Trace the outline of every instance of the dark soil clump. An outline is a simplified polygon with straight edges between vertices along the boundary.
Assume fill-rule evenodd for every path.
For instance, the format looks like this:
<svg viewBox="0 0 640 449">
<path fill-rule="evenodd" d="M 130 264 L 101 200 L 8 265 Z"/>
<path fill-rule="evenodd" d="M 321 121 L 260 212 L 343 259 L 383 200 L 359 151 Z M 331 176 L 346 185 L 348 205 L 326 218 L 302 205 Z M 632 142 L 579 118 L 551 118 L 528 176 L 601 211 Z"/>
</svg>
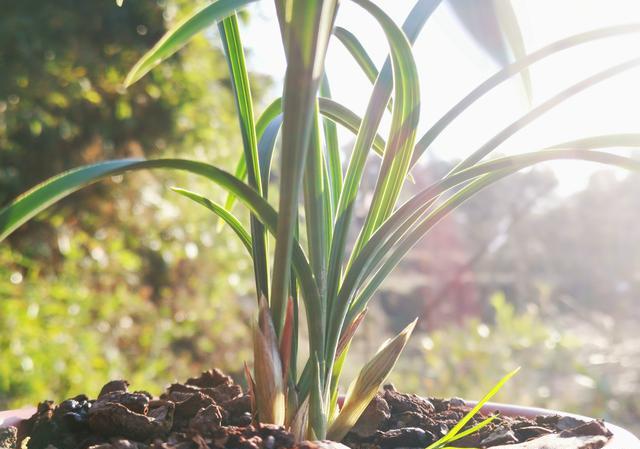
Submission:
<svg viewBox="0 0 640 449">
<path fill-rule="evenodd" d="M 143 391 L 129 391 L 129 383 L 123 380 L 115 380 L 105 384 L 96 400 L 80 394 L 55 406 L 50 400 L 39 404 L 37 412 L 25 423 L 26 449 L 331 449 L 372 449 L 425 448 L 447 433 L 470 410 L 461 399 L 426 398 L 400 393 L 389 385 L 372 401 L 356 425 L 341 444 L 325 441 L 308 441 L 296 443 L 292 435 L 283 427 L 252 422 L 251 398 L 229 377 L 214 369 L 180 384 L 172 384 L 158 399 Z M 601 421 L 584 421 L 569 417 L 543 416 L 533 419 L 498 416 L 487 427 L 454 442 L 456 447 L 527 449 L 600 449 L 612 436 Z M 0 448 L 12 449 L 18 445 L 15 429 L 0 429 Z M 487 417 L 477 415 L 465 427 L 471 427 Z"/>
</svg>

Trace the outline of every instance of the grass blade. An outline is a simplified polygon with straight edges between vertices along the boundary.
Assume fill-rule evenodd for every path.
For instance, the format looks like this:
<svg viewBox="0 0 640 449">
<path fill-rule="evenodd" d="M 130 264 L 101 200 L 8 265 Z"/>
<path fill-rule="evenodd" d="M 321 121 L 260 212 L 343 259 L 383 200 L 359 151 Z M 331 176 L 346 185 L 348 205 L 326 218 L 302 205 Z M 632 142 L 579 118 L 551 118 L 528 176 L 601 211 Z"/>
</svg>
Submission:
<svg viewBox="0 0 640 449">
<path fill-rule="evenodd" d="M 281 99 L 277 99 L 269 106 L 268 110 L 261 116 L 256 125 L 257 134 L 259 141 L 258 145 L 263 193 L 267 190 L 268 181 L 271 163 L 271 157 L 275 144 L 275 135 L 265 136 L 268 130 L 279 132 L 282 122 L 281 114 L 282 110 Z M 318 101 L 320 114 L 332 124 L 339 124 L 356 135 L 363 120 L 349 108 L 329 98 L 320 97 Z M 376 154 L 382 157 L 386 144 L 384 139 L 377 133 L 373 142 L 373 148 Z M 238 179 L 245 179 L 247 175 L 246 161 L 241 157 L 236 165 L 235 174 Z M 225 202 L 226 209 L 231 209 L 234 203 L 234 197 L 230 194 Z M 332 166 L 332 172 L 337 166 L 336 161 L 339 162 L 339 152 L 337 160 L 334 151 Z M 260 142 L 265 138 L 265 143 Z M 339 185 L 341 190 L 341 181 Z"/>
<path fill-rule="evenodd" d="M 495 1 L 493 2 L 498 22 L 511 51 L 513 58 L 517 60 L 526 57 L 527 54 L 521 30 L 513 7 L 510 1 Z M 531 77 L 528 68 L 524 68 L 520 74 L 529 105 L 532 104 L 533 97 Z"/>
<path fill-rule="evenodd" d="M 365 48 L 356 36 L 348 30 L 338 26 L 334 28 L 334 34 L 352 56 L 370 82 L 374 83 L 379 75 L 377 68 Z M 387 109 L 392 110 L 392 101 L 391 98 L 387 104 Z"/>
<path fill-rule="evenodd" d="M 207 5 L 200 9 L 190 16 L 183 20 L 171 29 L 137 62 L 128 74 L 124 82 L 126 88 L 140 79 L 153 68 L 161 62 L 172 55 L 188 42 L 195 35 L 204 29 L 231 14 L 236 10 L 239 9 L 256 0 L 218 0 L 215 2 Z"/>
<path fill-rule="evenodd" d="M 310 402 L 309 418 L 310 422 L 310 426 L 308 438 L 316 440 L 323 440 L 326 438 L 327 426 L 327 416 L 322 378 L 324 369 L 323 369 L 316 353 L 314 353 L 314 357 L 310 358 L 313 369 L 312 372 L 314 380 L 312 384 L 309 398 Z"/>
<path fill-rule="evenodd" d="M 460 439 L 464 437 L 472 434 L 476 432 L 485 427 L 493 421 L 499 416 L 497 415 L 493 415 L 483 420 L 479 423 L 464 431 L 458 433 L 447 441 L 447 444 Z"/>
<path fill-rule="evenodd" d="M 417 102 L 419 102 L 417 73 L 409 42 L 404 34 L 384 11 L 368 0 L 353 0 L 379 22 L 387 38 L 391 53 L 390 69 L 386 63 L 377 80 L 354 145 L 336 215 L 329 265 L 328 288 L 328 305 L 329 321 L 327 357 L 332 362 L 327 366 L 329 375 L 332 371 L 332 366 L 339 338 L 349 304 L 337 298 L 341 275 L 342 261 L 353 211 L 354 202 L 357 195 L 368 153 L 390 95 L 392 78 L 396 83 L 396 98 L 393 105 L 392 124 L 390 135 L 383 158 L 382 181 L 377 183 L 374 199 L 358 242 L 365 241 L 369 228 L 375 228 L 375 219 L 387 205 L 387 195 L 391 196 L 397 180 L 387 179 L 386 174 L 390 172 L 402 177 L 401 184 L 408 173 L 402 169 L 407 167 L 410 160 L 418 117 Z M 419 15 L 418 7 L 429 7 L 435 2 L 418 2 L 407 19 L 411 24 L 415 22 L 423 24 L 428 15 Z M 356 243 L 355 254 L 360 243 Z"/>
<path fill-rule="evenodd" d="M 516 369 L 507 374 L 473 407 L 471 411 L 466 414 L 447 434 L 426 448 L 429 449 L 435 449 L 444 446 L 447 442 L 451 441 L 469 421 L 474 416 L 478 413 L 483 406 L 502 388 L 502 386 L 518 372 L 521 368 L 516 368 Z"/>
</svg>

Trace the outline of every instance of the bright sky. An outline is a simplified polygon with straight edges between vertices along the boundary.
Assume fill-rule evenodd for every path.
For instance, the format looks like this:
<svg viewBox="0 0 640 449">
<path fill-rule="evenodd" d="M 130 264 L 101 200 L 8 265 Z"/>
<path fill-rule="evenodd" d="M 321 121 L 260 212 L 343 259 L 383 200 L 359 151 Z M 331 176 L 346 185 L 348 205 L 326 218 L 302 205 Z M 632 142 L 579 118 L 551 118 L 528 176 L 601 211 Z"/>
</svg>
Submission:
<svg viewBox="0 0 640 449">
<path fill-rule="evenodd" d="M 609 133 L 640 133 L 640 69 L 635 68 L 599 84 L 560 105 L 505 142 L 497 151 L 506 155 L 529 151 L 576 138 Z M 429 20 L 414 46 L 414 51 L 421 78 L 422 111 L 419 137 L 438 118 L 474 87 L 495 72 L 499 68 L 465 33 L 444 2 Z M 532 52 L 552 42 L 574 34 L 606 26 L 640 22 L 640 0 L 512 0 L 524 36 L 527 52 Z M 611 66 L 640 55 L 640 32 L 587 43 L 545 59 L 531 67 L 534 106 L 573 84 Z M 442 158 L 459 158 L 473 151 L 488 139 L 525 113 L 528 107 L 519 78 L 515 77 L 491 92 L 456 120 L 434 143 L 433 153 Z M 252 6 L 253 15 L 243 34 L 244 43 L 250 49 L 250 69 L 270 75 L 280 84 L 284 70 L 284 60 L 272 2 L 260 2 Z M 364 110 L 372 87 L 345 49 L 334 38 L 330 46 L 326 62 L 335 98 L 361 115 Z M 375 22 L 360 8 L 347 0 L 342 0 L 337 23 L 346 27 L 360 38 L 379 68 L 387 54 L 388 48 L 382 32 Z M 583 187 L 597 165 L 574 162 L 555 162 L 553 166 L 560 178 L 560 191 L 567 193 Z M 398 23 L 402 22 L 416 0 L 379 0 L 378 4 Z M 346 133 L 341 142 L 349 142 Z"/>
</svg>

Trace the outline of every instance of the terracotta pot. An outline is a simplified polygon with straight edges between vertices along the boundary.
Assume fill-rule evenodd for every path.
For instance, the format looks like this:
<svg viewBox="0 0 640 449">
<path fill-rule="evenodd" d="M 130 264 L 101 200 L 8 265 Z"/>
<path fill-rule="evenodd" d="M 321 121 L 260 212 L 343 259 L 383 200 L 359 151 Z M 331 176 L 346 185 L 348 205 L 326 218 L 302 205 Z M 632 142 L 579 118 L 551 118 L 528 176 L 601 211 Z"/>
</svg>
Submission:
<svg viewBox="0 0 640 449">
<path fill-rule="evenodd" d="M 545 409 L 495 403 L 488 403 L 483 407 L 482 411 L 488 413 L 499 410 L 502 414 L 510 416 L 517 416 L 534 417 L 540 415 L 568 415 L 583 419 L 590 419 L 583 416 Z M 605 447 L 607 449 L 640 449 L 640 440 L 628 431 L 622 428 L 606 422 L 607 427 L 612 431 L 613 437 Z M 13 425 L 20 429 L 20 425 L 23 420 L 29 418 L 35 411 L 34 407 L 25 409 L 5 411 L 0 412 L 0 427 Z M 471 406 L 476 404 L 473 402 L 467 402 Z"/>
</svg>

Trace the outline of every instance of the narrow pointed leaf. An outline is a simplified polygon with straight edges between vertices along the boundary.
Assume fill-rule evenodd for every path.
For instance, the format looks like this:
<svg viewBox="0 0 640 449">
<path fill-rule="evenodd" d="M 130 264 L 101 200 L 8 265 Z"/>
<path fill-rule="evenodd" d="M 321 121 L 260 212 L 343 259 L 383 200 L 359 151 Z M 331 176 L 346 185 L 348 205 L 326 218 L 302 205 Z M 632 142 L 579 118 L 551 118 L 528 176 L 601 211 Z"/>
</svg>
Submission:
<svg viewBox="0 0 640 449">
<path fill-rule="evenodd" d="M 249 185 L 261 194 L 262 188 L 261 175 L 259 166 L 256 129 L 254 119 L 251 91 L 238 24 L 237 15 L 233 13 L 218 23 L 218 27 L 230 74 L 230 78 L 235 101 L 247 169 Z M 253 265 L 257 299 L 262 295 L 268 298 L 269 292 L 266 230 L 256 217 L 251 214 L 250 221 L 251 228 Z"/>
<path fill-rule="evenodd" d="M 328 118 L 322 118 L 323 127 L 325 148 L 325 159 L 326 169 L 329 179 L 329 188 L 331 204 L 331 214 L 330 219 L 332 224 L 333 223 L 343 180 L 342 166 L 338 136 L 336 123 Z M 320 89 L 321 96 L 327 99 L 331 100 L 332 95 L 328 78 L 325 72 Z M 319 102 L 320 113 L 322 113 L 321 98 Z"/>
<path fill-rule="evenodd" d="M 437 441 L 430 445 L 427 449 L 435 449 L 441 447 L 448 442 L 453 440 L 460 431 L 480 410 L 502 387 L 502 386 L 518 372 L 521 368 L 516 368 L 516 369 L 507 374 L 473 407 L 471 411 L 466 414 L 447 434 Z"/>
<path fill-rule="evenodd" d="M 364 319 L 367 313 L 367 309 L 365 309 L 356 316 L 354 320 L 350 320 L 348 325 L 345 330 L 341 335 L 337 349 L 337 354 L 340 355 L 342 354 L 351 342 L 355 334 L 361 323 Z"/>
<path fill-rule="evenodd" d="M 400 334 L 384 343 L 373 358 L 363 367 L 357 377 L 350 386 L 343 406 L 336 419 L 331 425 L 328 434 L 328 438 L 340 442 L 356 422 L 375 395 L 388 376 L 405 346 L 415 326 L 417 319 L 410 323 Z"/>
<path fill-rule="evenodd" d="M 392 210 L 395 196 L 408 173 L 418 119 L 419 91 L 417 73 L 409 39 L 416 36 L 439 1 L 418 1 L 406 19 L 404 31 L 383 11 L 369 0 L 354 0 L 357 4 L 367 11 L 378 23 L 384 32 L 390 48 L 391 57 L 380 72 L 360 127 L 345 177 L 343 189 L 337 209 L 330 255 L 327 289 L 329 325 L 326 351 L 330 362 L 327 366 L 327 375 L 332 372 L 338 342 L 350 304 L 337 296 L 342 278 L 342 269 L 348 235 L 352 219 L 354 206 L 369 151 L 391 93 L 392 84 L 395 90 L 390 136 L 386 146 L 379 178 L 377 182 L 372 205 L 365 221 L 365 225 L 358 238 L 350 260 L 374 230 L 387 212 Z M 391 179 L 398 175 L 401 179 Z"/>
<path fill-rule="evenodd" d="M 293 302 L 292 298 L 289 298 L 285 323 L 281 339 L 280 340 L 279 352 L 282 363 L 283 381 L 288 383 L 289 369 L 291 361 L 292 351 L 293 325 L 294 327 L 293 314 Z"/>
<path fill-rule="evenodd" d="M 325 439 L 327 428 L 327 413 L 325 405 L 322 382 L 323 369 L 316 353 L 313 358 L 310 358 L 313 369 L 313 380 L 309 398 L 310 402 L 309 411 L 309 439 L 314 439 L 321 440 Z"/>
<path fill-rule="evenodd" d="M 361 68 L 369 80 L 373 83 L 375 82 L 378 76 L 378 71 L 373 61 L 364 47 L 355 35 L 346 29 L 338 26 L 334 28 L 333 33 L 349 52 Z"/>
<path fill-rule="evenodd" d="M 200 9 L 190 16 L 183 20 L 171 29 L 136 63 L 127 76 L 124 83 L 126 87 L 131 85 L 140 79 L 154 67 L 172 55 L 188 42 L 191 38 L 204 29 L 231 14 L 237 10 L 256 0 L 218 0 L 213 3 L 207 5 Z"/>
<path fill-rule="evenodd" d="M 255 126 L 256 136 L 259 142 L 262 138 L 265 131 L 275 118 L 276 119 L 282 112 L 281 99 L 278 98 L 267 106 L 258 119 Z M 237 178 L 243 180 L 247 177 L 247 166 L 244 156 L 239 158 L 234 173 Z M 235 201 L 235 197 L 231 194 L 228 194 L 225 203 L 225 208 L 230 211 Z M 263 183 L 263 192 L 264 190 L 265 184 L 268 184 L 268 176 L 261 172 L 261 179 Z"/>
<path fill-rule="evenodd" d="M 512 59 L 518 60 L 524 58 L 527 54 L 523 36 L 514 10 L 511 1 L 499 0 L 493 0 L 496 15 L 505 39 L 511 51 Z M 531 105 L 533 98 L 533 91 L 531 77 L 529 70 L 525 67 L 520 73 L 521 78 L 524 89 L 529 105 Z"/>
<path fill-rule="evenodd" d="M 253 329 L 255 388 L 256 405 L 259 421 L 280 425 L 284 425 L 285 413 L 285 392 L 282 369 L 282 363 L 279 356 L 278 341 L 272 321 L 268 305 L 262 296 L 260 301 L 258 322 Z"/>
<path fill-rule="evenodd" d="M 281 100 L 277 98 L 269 107 L 260 118 L 256 125 L 257 135 L 259 139 L 258 149 L 263 187 L 263 196 L 269 190 L 267 185 L 271 168 L 271 162 L 276 138 L 282 124 L 281 108 Z M 319 97 L 318 102 L 321 115 L 332 122 L 341 125 L 356 135 L 361 125 L 361 118 L 347 107 L 329 98 Z M 377 155 L 382 156 L 387 142 L 377 133 L 373 142 L 373 149 Z M 247 169 L 244 157 L 238 160 L 235 170 L 235 176 L 239 179 L 244 179 L 247 175 Z M 228 195 L 224 208 L 231 209 L 236 199 L 232 195 Z M 334 153 L 332 171 L 336 172 L 339 160 Z"/>
<path fill-rule="evenodd" d="M 483 420 L 477 424 L 466 430 L 458 433 L 447 441 L 447 444 L 477 432 L 495 420 L 499 415 L 493 415 Z"/>
<path fill-rule="evenodd" d="M 418 76 L 410 45 L 403 33 L 389 18 L 381 14 L 373 8 L 369 8 L 370 12 L 377 16 L 392 46 L 396 51 L 392 51 L 394 78 L 394 86 L 395 100 L 393 108 L 392 122 L 388 140 L 370 208 L 353 253 L 357 253 L 364 243 L 383 221 L 387 218 L 394 208 L 402 186 L 407 176 L 415 142 L 415 134 L 419 118 L 420 98 Z"/>
<path fill-rule="evenodd" d="M 309 398 L 307 397 L 302 403 L 294 415 L 291 421 L 290 426 L 290 431 L 294 437 L 295 442 L 299 442 L 306 439 L 309 422 Z"/>
<path fill-rule="evenodd" d="M 210 210 L 220 217 L 223 221 L 229 225 L 239 238 L 251 256 L 253 254 L 251 236 L 238 219 L 229 212 L 222 206 L 212 201 L 197 193 L 184 189 L 173 187 L 172 190 L 181 195 L 186 197 Z"/>
<path fill-rule="evenodd" d="M 303 182 L 303 194 L 307 240 L 309 259 L 322 297 L 324 298 L 326 290 L 327 261 L 331 236 L 332 217 L 330 199 L 330 193 L 327 189 L 329 184 L 328 175 L 326 171 L 320 139 L 320 131 L 319 114 L 315 111 L 311 137 L 309 143 L 309 152 L 305 166 Z M 327 303 L 323 300 L 323 305 Z"/>
</svg>

